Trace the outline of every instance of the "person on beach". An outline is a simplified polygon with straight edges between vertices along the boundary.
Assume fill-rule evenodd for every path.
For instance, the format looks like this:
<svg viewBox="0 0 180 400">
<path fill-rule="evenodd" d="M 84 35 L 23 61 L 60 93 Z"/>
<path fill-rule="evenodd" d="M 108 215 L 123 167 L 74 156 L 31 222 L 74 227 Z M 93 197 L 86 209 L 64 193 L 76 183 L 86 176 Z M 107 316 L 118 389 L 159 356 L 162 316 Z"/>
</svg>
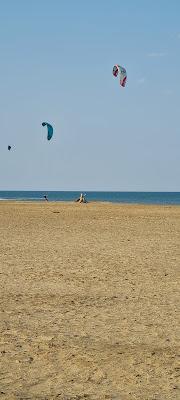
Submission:
<svg viewBox="0 0 180 400">
<path fill-rule="evenodd" d="M 85 194 L 84 196 L 82 192 L 80 195 L 80 196 L 76 201 L 76 202 L 83 203 L 87 203 L 87 201 L 85 197 Z"/>
<path fill-rule="evenodd" d="M 84 199 L 84 197 L 82 193 L 81 194 L 79 199 L 79 203 L 82 203 Z"/>
<path fill-rule="evenodd" d="M 48 201 L 48 198 L 45 194 L 44 197 L 45 201 Z"/>
</svg>

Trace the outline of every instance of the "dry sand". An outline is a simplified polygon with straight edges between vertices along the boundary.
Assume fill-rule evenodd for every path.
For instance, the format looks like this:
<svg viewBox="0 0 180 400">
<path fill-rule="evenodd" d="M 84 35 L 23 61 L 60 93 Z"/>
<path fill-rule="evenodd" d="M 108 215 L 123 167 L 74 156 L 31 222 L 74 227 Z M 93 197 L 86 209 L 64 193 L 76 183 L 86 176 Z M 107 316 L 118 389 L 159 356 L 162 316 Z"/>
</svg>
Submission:
<svg viewBox="0 0 180 400">
<path fill-rule="evenodd" d="M 75 400 L 79 399 L 94 400 L 153 400 L 180 399 L 178 383 L 179 368 L 178 361 L 178 270 L 180 263 L 180 206 L 143 206 L 110 204 L 34 203 L 0 202 L 0 299 L 1 303 L 0 348 L 1 353 L 0 376 L 0 396 L 3 400 L 52 399 Z"/>
</svg>

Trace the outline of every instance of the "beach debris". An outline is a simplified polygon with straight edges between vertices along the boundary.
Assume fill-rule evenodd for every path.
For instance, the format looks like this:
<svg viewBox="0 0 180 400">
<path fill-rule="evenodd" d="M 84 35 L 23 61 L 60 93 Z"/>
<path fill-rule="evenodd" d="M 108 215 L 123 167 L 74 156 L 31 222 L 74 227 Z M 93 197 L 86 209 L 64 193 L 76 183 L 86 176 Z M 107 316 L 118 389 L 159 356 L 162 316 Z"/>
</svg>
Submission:
<svg viewBox="0 0 180 400">
<path fill-rule="evenodd" d="M 120 83 L 120 86 L 125 87 L 127 79 L 127 75 L 126 70 L 125 68 L 121 66 L 116 64 L 115 66 L 114 64 L 113 70 L 112 72 L 114 77 L 118 77 L 119 74 Z"/>
<path fill-rule="evenodd" d="M 11 146 L 9 144 L 8 146 L 8 150 L 10 151 L 11 150 Z"/>
<path fill-rule="evenodd" d="M 52 125 L 48 124 L 50 123 L 44 122 L 42 124 L 43 128 L 45 126 L 47 126 L 47 139 L 48 141 L 51 140 L 51 139 L 53 135 L 53 129 Z"/>
</svg>

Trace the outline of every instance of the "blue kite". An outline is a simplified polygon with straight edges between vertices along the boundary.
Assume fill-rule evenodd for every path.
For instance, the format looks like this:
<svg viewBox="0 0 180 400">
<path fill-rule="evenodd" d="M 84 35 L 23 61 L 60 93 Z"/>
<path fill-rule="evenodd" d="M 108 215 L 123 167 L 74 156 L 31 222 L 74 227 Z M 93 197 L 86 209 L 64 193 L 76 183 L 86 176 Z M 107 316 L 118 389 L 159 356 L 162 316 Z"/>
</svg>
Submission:
<svg viewBox="0 0 180 400">
<path fill-rule="evenodd" d="M 45 126 L 47 126 L 47 140 L 51 140 L 51 139 L 53 135 L 53 129 L 52 125 L 48 124 L 50 123 L 44 122 L 42 124 L 43 128 Z"/>
</svg>

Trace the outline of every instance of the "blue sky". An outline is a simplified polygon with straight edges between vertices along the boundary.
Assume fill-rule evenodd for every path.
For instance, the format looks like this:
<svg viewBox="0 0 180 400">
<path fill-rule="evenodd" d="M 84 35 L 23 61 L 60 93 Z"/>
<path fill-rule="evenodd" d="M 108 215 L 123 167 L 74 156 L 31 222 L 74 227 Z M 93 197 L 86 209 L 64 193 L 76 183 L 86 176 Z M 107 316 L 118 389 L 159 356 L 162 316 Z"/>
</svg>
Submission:
<svg viewBox="0 0 180 400">
<path fill-rule="evenodd" d="M 180 4 L 179 0 L 166 1 L 128 0 L 124 1 L 96 0 L 87 1 L 83 0 L 30 0 L 5 0 L 1 2 L 0 27 L 0 50 L 1 54 L 0 71 L 0 107 L 1 129 L 0 164 L 0 190 L 81 190 L 180 191 Z M 128 79 L 126 88 L 120 88 L 118 81 L 112 75 L 112 66 L 117 63 L 124 66 L 127 71 Z M 54 137 L 49 143 L 46 139 L 46 130 L 40 125 L 44 120 L 54 125 Z M 6 150 L 9 143 L 13 146 L 11 151 Z"/>
</svg>

